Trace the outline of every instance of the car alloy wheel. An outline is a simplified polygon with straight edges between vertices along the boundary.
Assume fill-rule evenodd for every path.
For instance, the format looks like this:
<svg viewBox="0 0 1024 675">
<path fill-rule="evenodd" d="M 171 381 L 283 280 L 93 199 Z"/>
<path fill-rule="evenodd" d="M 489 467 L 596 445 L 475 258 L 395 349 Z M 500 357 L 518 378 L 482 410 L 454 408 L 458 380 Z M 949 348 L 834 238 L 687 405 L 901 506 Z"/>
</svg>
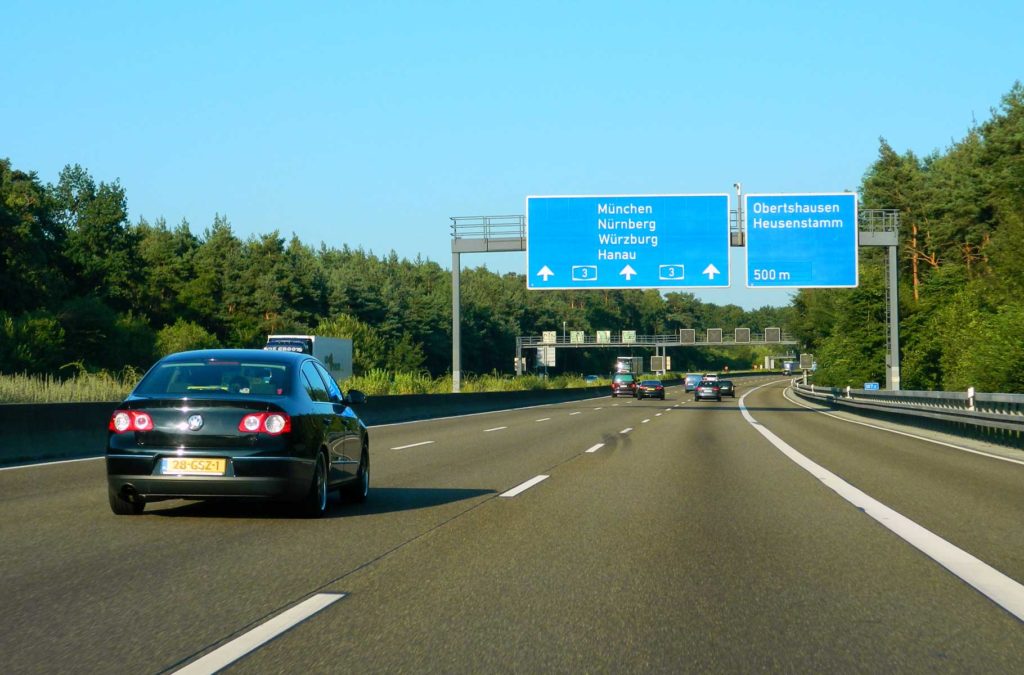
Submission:
<svg viewBox="0 0 1024 675">
<path fill-rule="evenodd" d="M 328 490 L 327 485 L 327 473 L 326 460 L 323 453 L 318 453 L 312 481 L 308 493 L 301 503 L 301 513 L 307 517 L 315 518 L 324 515 L 326 511 Z"/>
</svg>

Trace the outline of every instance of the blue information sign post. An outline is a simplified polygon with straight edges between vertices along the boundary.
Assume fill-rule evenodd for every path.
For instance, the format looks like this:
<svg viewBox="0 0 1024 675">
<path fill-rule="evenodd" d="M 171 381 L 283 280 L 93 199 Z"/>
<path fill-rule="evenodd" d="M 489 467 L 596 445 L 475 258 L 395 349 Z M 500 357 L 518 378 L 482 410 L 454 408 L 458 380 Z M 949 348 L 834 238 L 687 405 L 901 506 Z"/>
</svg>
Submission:
<svg viewBox="0 0 1024 675">
<path fill-rule="evenodd" d="M 830 194 L 745 194 L 747 273 L 747 288 L 855 287 L 858 283 L 858 263 L 857 195 L 853 193 Z"/>
<path fill-rule="evenodd" d="M 526 199 L 527 229 L 527 284 L 530 289 L 630 288 L 701 288 L 729 286 L 729 195 L 566 196 L 531 196 Z"/>
</svg>

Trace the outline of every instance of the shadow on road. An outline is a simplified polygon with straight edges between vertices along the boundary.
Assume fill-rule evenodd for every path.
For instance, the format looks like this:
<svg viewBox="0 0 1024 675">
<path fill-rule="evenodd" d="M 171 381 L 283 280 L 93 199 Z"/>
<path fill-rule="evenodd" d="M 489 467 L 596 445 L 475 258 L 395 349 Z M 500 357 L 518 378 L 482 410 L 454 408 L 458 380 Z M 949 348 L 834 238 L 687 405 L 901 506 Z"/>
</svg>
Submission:
<svg viewBox="0 0 1024 675">
<path fill-rule="evenodd" d="M 366 502 L 358 504 L 344 503 L 333 494 L 329 498 L 327 512 L 323 518 L 340 518 L 358 515 L 369 515 L 430 508 L 495 493 L 495 490 L 483 489 L 430 488 L 376 488 L 372 487 Z M 285 519 L 296 518 L 294 507 L 290 504 L 251 500 L 227 499 L 214 499 L 203 501 L 184 501 L 178 500 L 149 504 L 146 509 L 146 515 L 168 517 L 275 519 Z"/>
</svg>

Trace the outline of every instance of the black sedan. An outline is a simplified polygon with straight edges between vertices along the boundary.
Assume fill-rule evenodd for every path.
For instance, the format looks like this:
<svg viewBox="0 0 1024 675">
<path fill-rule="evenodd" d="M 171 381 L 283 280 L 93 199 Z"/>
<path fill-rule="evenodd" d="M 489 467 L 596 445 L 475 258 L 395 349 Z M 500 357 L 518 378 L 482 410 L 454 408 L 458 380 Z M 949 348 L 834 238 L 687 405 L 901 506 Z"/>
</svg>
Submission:
<svg viewBox="0 0 1024 675">
<path fill-rule="evenodd" d="M 721 395 L 724 396 L 728 395 L 729 396 L 735 398 L 735 389 L 733 381 L 729 380 L 718 380 L 719 390 Z"/>
<path fill-rule="evenodd" d="M 637 386 L 636 392 L 636 396 L 639 400 L 647 397 L 665 399 L 665 390 L 663 384 L 660 380 L 641 380 Z"/>
<path fill-rule="evenodd" d="M 694 400 L 698 401 L 706 399 L 713 399 L 721 402 L 721 391 L 718 381 L 703 380 L 694 388 Z"/>
<path fill-rule="evenodd" d="M 253 350 L 201 350 L 173 354 L 158 361 L 111 416 L 106 452 L 109 504 L 115 515 L 141 514 L 147 502 L 169 499 L 254 498 L 292 502 L 303 515 L 315 517 L 326 513 L 328 492 L 337 489 L 349 501 L 363 501 L 369 492 L 369 433 L 351 406 L 365 402 L 365 395 L 353 389 L 345 396 L 319 360 L 301 353 Z"/>
</svg>

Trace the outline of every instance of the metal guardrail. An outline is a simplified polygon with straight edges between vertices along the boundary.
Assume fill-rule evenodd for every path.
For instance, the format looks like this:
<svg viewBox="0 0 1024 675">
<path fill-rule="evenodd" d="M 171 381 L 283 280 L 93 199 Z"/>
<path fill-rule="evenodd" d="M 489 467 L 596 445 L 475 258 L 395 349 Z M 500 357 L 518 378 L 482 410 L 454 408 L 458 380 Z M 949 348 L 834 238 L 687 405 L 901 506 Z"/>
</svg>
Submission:
<svg viewBox="0 0 1024 675">
<path fill-rule="evenodd" d="M 801 397 L 825 403 L 833 407 L 845 408 L 897 418 L 903 422 L 928 426 L 940 426 L 944 429 L 994 442 L 1024 448 L 1024 394 L 960 392 L 932 391 L 880 391 L 807 385 L 794 381 L 793 389 Z"/>
</svg>

